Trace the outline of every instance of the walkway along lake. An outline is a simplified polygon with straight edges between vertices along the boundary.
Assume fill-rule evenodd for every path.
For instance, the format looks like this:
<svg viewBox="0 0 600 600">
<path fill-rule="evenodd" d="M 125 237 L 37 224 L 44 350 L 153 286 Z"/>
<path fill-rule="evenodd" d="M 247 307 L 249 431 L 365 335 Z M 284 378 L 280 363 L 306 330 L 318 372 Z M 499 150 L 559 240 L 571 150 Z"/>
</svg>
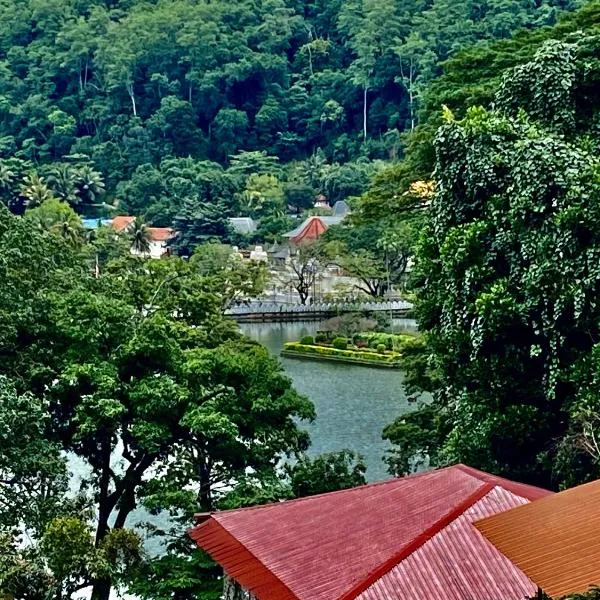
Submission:
<svg viewBox="0 0 600 600">
<path fill-rule="evenodd" d="M 280 358 L 286 373 L 293 381 L 295 388 L 315 404 L 317 419 L 307 426 L 312 442 L 310 453 L 314 455 L 347 448 L 358 452 L 364 457 L 367 465 L 367 477 L 370 482 L 390 477 L 382 459 L 389 444 L 381 438 L 383 428 L 398 416 L 411 410 L 402 383 L 403 376 L 400 371 L 306 360 Z M 314 322 L 288 322 L 284 323 L 247 323 L 239 325 L 243 333 L 266 346 L 278 358 L 285 342 L 297 340 L 304 335 L 313 335 L 317 330 L 319 324 Z M 414 330 L 414 320 L 398 319 L 393 321 L 397 330 Z"/>
</svg>

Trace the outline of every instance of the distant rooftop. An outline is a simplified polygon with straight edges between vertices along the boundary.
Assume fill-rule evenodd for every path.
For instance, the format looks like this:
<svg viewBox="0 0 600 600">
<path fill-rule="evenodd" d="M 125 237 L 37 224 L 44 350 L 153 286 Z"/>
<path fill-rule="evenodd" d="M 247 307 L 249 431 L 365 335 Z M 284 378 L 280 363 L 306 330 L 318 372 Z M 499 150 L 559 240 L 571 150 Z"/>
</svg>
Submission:
<svg viewBox="0 0 600 600">
<path fill-rule="evenodd" d="M 231 226 L 237 233 L 245 234 L 249 234 L 254 232 L 257 228 L 256 222 L 252 218 L 248 217 L 232 217 L 228 219 Z"/>
</svg>

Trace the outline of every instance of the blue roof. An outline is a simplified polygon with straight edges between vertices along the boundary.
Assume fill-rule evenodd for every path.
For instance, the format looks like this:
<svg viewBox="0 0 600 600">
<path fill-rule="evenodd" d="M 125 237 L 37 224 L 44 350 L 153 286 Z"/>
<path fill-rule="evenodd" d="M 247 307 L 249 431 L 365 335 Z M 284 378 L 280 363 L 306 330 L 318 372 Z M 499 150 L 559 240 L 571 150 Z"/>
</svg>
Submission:
<svg viewBox="0 0 600 600">
<path fill-rule="evenodd" d="M 101 225 L 109 225 L 112 221 L 112 219 L 104 218 L 82 218 L 82 223 L 84 228 L 93 230 L 98 228 Z"/>
</svg>

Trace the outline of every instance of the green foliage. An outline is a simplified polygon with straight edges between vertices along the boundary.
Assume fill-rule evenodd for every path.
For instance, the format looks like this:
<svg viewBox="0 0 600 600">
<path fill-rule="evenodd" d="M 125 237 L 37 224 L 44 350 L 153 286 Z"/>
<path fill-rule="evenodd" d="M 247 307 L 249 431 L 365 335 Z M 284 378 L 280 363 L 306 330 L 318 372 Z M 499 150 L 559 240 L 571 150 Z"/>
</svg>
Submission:
<svg viewBox="0 0 600 600">
<path fill-rule="evenodd" d="M 599 475 L 597 457 L 585 443 L 594 427 L 596 338 L 592 333 L 598 318 L 596 302 L 596 256 L 600 242 L 597 213 L 600 206 L 594 120 L 587 117 L 596 109 L 589 104 L 589 90 L 598 87 L 597 62 L 589 58 L 590 46 L 597 46 L 597 38 L 582 37 L 575 46 L 557 42 L 544 44 L 527 62 L 506 74 L 497 95 L 495 112 L 472 107 L 460 122 L 451 116 L 436 134 L 435 192 L 420 243 L 415 268 L 419 291 L 418 314 L 420 330 L 425 334 L 427 349 L 412 348 L 413 381 L 434 387 L 434 403 L 388 430 L 388 437 L 398 445 L 395 467 L 410 468 L 409 453 L 442 464 L 459 461 L 512 478 L 550 486 L 584 480 Z"/>
<path fill-rule="evenodd" d="M 305 345 L 313 345 L 315 342 L 315 338 L 314 340 L 313 336 L 307 335 L 308 336 L 303 336 L 300 341 L 300 344 Z"/>
<path fill-rule="evenodd" d="M 366 332 L 376 329 L 377 325 L 377 321 L 365 317 L 359 313 L 349 313 L 330 318 L 321 324 L 321 331 L 328 334 L 330 339 L 338 335 L 342 337 L 351 337 L 360 332 Z"/>
<path fill-rule="evenodd" d="M 387 346 L 384 344 L 378 344 L 376 349 L 377 349 L 378 352 L 384 354 L 387 350 Z"/>
<path fill-rule="evenodd" d="M 37 167 L 19 173 L 9 164 L 0 177 L 0 192 L 4 196 L 7 186 L 16 189 L 10 204 L 17 209 L 26 201 L 31 208 L 51 194 L 77 207 L 78 213 L 110 208 L 115 198 L 126 211 L 163 227 L 182 209 L 182 196 L 176 200 L 163 190 L 146 195 L 140 189 L 156 192 L 156 181 L 140 182 L 143 173 L 152 179 L 164 160 L 214 161 L 231 165 L 234 175 L 243 154 L 256 158 L 269 148 L 272 164 L 245 163 L 246 174 L 270 174 L 282 180 L 287 202 L 297 210 L 310 207 L 316 193 L 323 193 L 330 202 L 363 192 L 369 175 L 366 158 L 399 158 L 404 144 L 400 133 L 416 128 L 423 103 L 431 111 L 432 101 L 424 100 L 426 86 L 440 74 L 440 63 L 478 40 L 505 38 L 518 28 L 553 24 L 562 11 L 574 9 L 577 2 L 558 0 L 492 2 L 475 8 L 470 1 L 437 0 L 427 5 L 417 1 L 369 0 L 307 4 L 270 0 L 258 6 L 251 0 L 237 2 L 181 0 L 170 2 L 70 2 L 41 9 L 38 0 L 7 0 L 0 29 L 1 83 L 0 160 L 29 162 Z M 305 163 L 300 171 L 309 172 L 312 159 L 320 151 L 330 164 L 320 176 L 279 178 L 277 159 Z M 226 209 L 234 209 L 234 201 L 220 197 Z M 235 191 L 244 192 L 245 181 Z"/>
<path fill-rule="evenodd" d="M 0 297 L 0 346 L 2 353 L 0 403 L 5 428 L 0 435 L 0 466 L 2 517 L 8 527 L 26 517 L 31 533 L 38 533 L 24 550 L 15 549 L 17 564 L 31 564 L 28 573 L 47 568 L 65 592 L 90 584 L 98 597 L 105 598 L 113 585 L 130 578 L 142 559 L 138 538 L 126 530 L 125 523 L 133 511 L 144 503 L 154 511 L 172 513 L 188 524 L 194 511 L 213 508 L 226 490 L 252 470 L 260 478 L 273 476 L 281 455 L 301 455 L 309 445 L 308 435 L 296 423 L 315 417 L 311 403 L 296 393 L 267 349 L 243 339 L 221 313 L 229 289 L 258 284 L 252 268 L 237 263 L 231 249 L 208 248 L 192 259 L 145 260 L 126 254 L 95 269 L 88 259 L 93 250 L 80 251 L 49 230 L 31 227 L 30 219 L 12 216 L 0 211 L 0 270 L 5 286 Z M 65 501 L 67 483 L 63 451 L 72 453 L 90 469 L 82 488 L 83 500 L 97 514 L 92 531 L 73 500 Z M 211 564 L 199 575 L 209 588 L 216 574 Z M 119 451 L 121 467 L 115 468 L 110 459 Z M 180 539 L 181 529 L 177 526 L 169 539 Z M 175 543 L 168 556 L 182 556 Z"/>
<path fill-rule="evenodd" d="M 333 339 L 332 344 L 333 348 L 340 350 L 344 350 L 348 347 L 348 342 L 347 338 L 339 337 L 337 337 Z"/>
<path fill-rule="evenodd" d="M 48 438 L 47 434 L 50 427 L 50 417 L 46 401 L 36 397 L 30 393 L 18 394 L 13 383 L 4 376 L 0 376 L 0 412 L 2 424 L 0 428 L 0 510 L 0 529 L 18 527 L 23 520 L 30 528 L 38 533 L 44 530 L 46 523 L 61 509 L 67 489 L 67 473 L 65 460 L 60 453 L 60 446 Z"/>
<path fill-rule="evenodd" d="M 325 454 L 314 458 L 304 457 L 288 468 L 288 474 L 292 491 L 295 497 L 303 497 L 355 487 L 366 483 L 365 475 L 366 467 L 362 458 L 351 451 L 344 450 L 340 452 Z"/>
</svg>

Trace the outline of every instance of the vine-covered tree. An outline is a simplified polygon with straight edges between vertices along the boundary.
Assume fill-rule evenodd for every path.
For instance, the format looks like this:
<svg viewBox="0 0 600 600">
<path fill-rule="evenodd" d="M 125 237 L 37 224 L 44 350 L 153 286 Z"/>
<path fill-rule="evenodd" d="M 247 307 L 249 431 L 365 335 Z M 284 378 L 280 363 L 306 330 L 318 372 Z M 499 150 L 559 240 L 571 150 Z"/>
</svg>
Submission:
<svg viewBox="0 0 600 600">
<path fill-rule="evenodd" d="M 598 255 L 600 251 L 598 162 L 590 93 L 599 84 L 588 53 L 596 38 L 583 38 L 576 44 L 547 41 L 531 60 L 506 73 L 496 97 L 496 111 L 471 108 L 464 119 L 456 122 L 450 114 L 436 136 L 435 192 L 418 252 L 419 303 L 418 315 L 437 382 L 434 402 L 388 428 L 385 435 L 398 445 L 390 458 L 394 471 L 405 472 L 418 460 L 427 457 L 438 464 L 459 461 L 497 473 L 551 487 L 600 475 L 592 438 L 597 411 L 598 304 Z"/>
</svg>

